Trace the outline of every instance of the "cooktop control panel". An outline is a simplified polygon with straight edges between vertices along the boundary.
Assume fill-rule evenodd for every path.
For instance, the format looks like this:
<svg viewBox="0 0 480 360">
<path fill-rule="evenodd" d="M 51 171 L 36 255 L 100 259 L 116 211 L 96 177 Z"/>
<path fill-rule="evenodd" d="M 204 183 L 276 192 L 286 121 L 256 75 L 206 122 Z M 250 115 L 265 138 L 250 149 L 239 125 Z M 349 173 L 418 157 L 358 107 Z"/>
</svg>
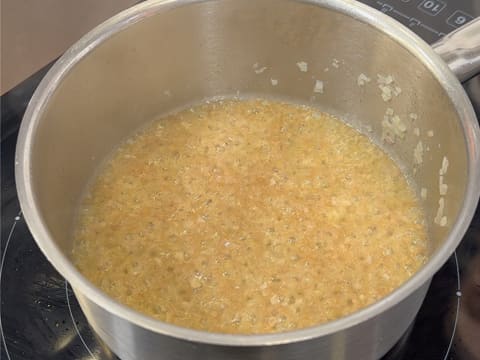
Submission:
<svg viewBox="0 0 480 360">
<path fill-rule="evenodd" d="M 375 0 L 362 0 L 360 1 L 379 10 L 396 19 L 416 33 L 426 41 L 432 43 L 448 33 L 465 24 L 477 16 L 480 16 L 480 0 Z"/>
</svg>

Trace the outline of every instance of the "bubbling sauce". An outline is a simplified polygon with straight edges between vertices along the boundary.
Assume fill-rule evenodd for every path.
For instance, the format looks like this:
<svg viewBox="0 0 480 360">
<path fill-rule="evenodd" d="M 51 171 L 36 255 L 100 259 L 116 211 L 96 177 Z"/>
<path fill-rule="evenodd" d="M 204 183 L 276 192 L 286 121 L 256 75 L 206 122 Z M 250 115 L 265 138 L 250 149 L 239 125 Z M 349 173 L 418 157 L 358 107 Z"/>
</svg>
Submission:
<svg viewBox="0 0 480 360">
<path fill-rule="evenodd" d="M 388 294 L 404 282 L 423 265 L 427 257 L 427 239 L 423 213 L 413 191 L 395 162 L 365 136 L 333 117 L 310 107 L 257 99 L 208 102 L 157 120 L 122 144 L 95 180 L 83 202 L 75 232 L 73 258 L 77 267 L 86 277 L 114 299 L 159 320 L 190 328 L 223 333 L 259 334 L 286 331 L 315 325 L 342 317 L 363 308 Z"/>
</svg>

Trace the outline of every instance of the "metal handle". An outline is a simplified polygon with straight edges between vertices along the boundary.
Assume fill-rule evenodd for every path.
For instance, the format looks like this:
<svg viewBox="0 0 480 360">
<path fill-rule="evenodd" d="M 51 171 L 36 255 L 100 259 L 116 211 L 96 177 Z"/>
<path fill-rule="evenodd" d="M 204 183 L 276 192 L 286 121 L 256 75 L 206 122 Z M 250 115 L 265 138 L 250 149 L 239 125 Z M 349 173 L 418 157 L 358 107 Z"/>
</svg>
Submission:
<svg viewBox="0 0 480 360">
<path fill-rule="evenodd" d="M 432 45 L 433 49 L 440 55 L 460 81 L 464 82 L 480 72 L 480 16 L 467 24 L 447 35 Z"/>
</svg>

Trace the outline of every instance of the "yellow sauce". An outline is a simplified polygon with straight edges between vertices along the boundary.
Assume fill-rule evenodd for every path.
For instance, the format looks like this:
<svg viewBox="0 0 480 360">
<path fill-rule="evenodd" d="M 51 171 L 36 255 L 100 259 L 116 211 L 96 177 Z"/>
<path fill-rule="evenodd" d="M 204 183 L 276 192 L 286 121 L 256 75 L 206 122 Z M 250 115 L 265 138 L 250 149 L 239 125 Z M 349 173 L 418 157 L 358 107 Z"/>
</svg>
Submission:
<svg viewBox="0 0 480 360">
<path fill-rule="evenodd" d="M 226 333 L 270 333 L 306 327 L 342 317 L 366 306 L 385 296 L 404 282 L 426 261 L 427 239 L 422 212 L 411 188 L 395 163 L 365 136 L 333 117 L 308 107 L 263 100 L 230 100 L 203 104 L 157 120 L 120 147 L 95 181 L 84 201 L 75 235 L 73 257 L 80 271 L 91 281 L 120 302 L 163 321 L 190 328 Z"/>
</svg>

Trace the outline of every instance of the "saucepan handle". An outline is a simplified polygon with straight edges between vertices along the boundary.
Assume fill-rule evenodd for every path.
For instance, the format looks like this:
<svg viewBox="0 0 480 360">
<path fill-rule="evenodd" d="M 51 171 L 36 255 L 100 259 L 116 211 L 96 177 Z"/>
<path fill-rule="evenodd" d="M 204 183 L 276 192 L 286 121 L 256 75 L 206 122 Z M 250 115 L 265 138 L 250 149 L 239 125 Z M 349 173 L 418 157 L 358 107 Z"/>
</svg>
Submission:
<svg viewBox="0 0 480 360">
<path fill-rule="evenodd" d="M 460 81 L 465 81 L 480 73 L 480 16 L 467 24 L 447 35 L 432 45 L 433 49 L 440 55 Z"/>
</svg>

